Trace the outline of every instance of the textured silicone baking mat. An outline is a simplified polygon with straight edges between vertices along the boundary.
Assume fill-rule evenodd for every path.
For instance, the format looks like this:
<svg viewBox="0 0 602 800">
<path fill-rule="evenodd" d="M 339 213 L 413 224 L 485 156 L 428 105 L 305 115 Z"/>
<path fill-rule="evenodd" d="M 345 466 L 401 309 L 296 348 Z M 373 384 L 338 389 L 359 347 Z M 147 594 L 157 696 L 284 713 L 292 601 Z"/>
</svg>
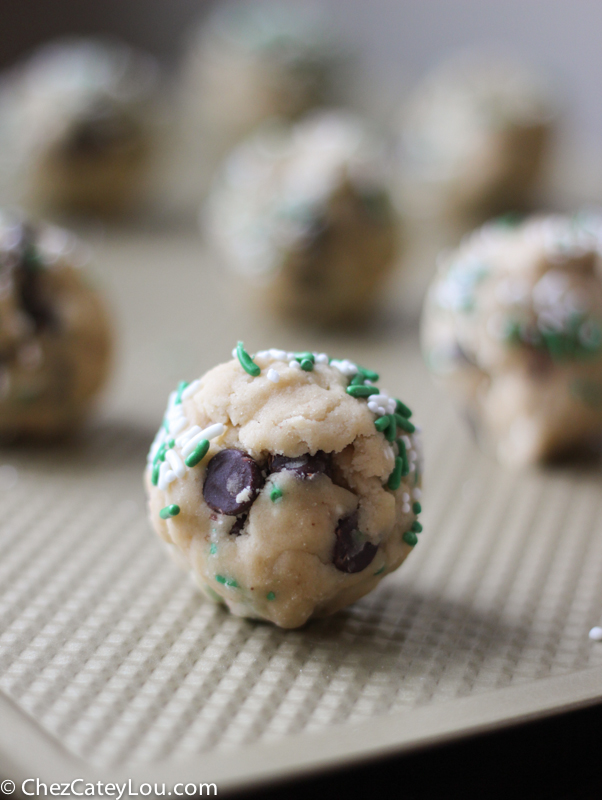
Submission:
<svg viewBox="0 0 602 800">
<path fill-rule="evenodd" d="M 415 337 L 394 319 L 362 337 L 338 339 L 262 326 L 243 306 L 235 304 L 204 263 L 195 237 L 150 233 L 97 240 L 96 270 L 112 298 L 123 344 L 117 376 L 104 413 L 79 439 L 59 447 L 4 448 L 0 455 L 0 688 L 9 700 L 0 711 L 14 721 L 13 734 L 0 736 L 0 769 L 43 765 L 46 750 L 53 770 L 73 764 L 100 775 L 179 776 L 184 773 L 229 785 L 418 743 L 594 700 L 602 695 L 602 645 L 588 640 L 588 629 L 602 621 L 602 472 L 597 462 L 518 472 L 504 471 L 479 452 L 446 397 L 433 389 L 419 357 Z M 374 593 L 338 615 L 293 632 L 239 619 L 204 601 L 164 553 L 146 521 L 141 476 L 144 458 L 169 391 L 180 378 L 191 379 L 225 357 L 242 334 L 252 350 L 270 346 L 315 347 L 359 359 L 382 373 L 384 386 L 410 403 L 423 426 L 426 453 L 423 534 L 410 559 Z M 21 724 L 26 745 L 14 754 Z"/>
</svg>

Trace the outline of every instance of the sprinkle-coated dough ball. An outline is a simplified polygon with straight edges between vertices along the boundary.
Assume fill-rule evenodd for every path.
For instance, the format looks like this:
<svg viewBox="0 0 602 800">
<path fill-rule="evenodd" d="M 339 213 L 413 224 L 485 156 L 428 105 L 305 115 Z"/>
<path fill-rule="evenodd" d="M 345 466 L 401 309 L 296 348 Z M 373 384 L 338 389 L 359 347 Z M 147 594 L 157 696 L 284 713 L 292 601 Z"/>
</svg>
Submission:
<svg viewBox="0 0 602 800">
<path fill-rule="evenodd" d="M 446 63 L 431 73 L 415 91 L 404 109 L 401 131 L 401 169 L 408 205 L 421 214 L 478 219 L 509 211 L 522 210 L 528 205 L 545 165 L 545 158 L 555 122 L 556 109 L 548 91 L 537 77 L 523 67 L 509 61 L 469 54 Z"/>
<path fill-rule="evenodd" d="M 216 367 L 191 384 L 182 383 L 170 397 L 165 419 L 150 450 L 145 477 L 152 525 L 207 597 L 224 604 L 237 616 L 269 620 L 287 629 L 303 625 L 310 617 L 328 615 L 361 598 L 401 564 L 416 543 L 419 531 L 421 460 L 418 434 L 409 418 L 409 408 L 374 387 L 379 376 L 346 360 L 329 360 L 325 354 L 268 350 L 249 357 L 240 342 L 233 360 Z"/>
<path fill-rule="evenodd" d="M 80 423 L 91 401 L 107 377 L 111 346 L 110 328 L 101 300 L 79 268 L 85 258 L 83 250 L 74 237 L 61 229 L 0 213 L 0 437 L 7 439 L 22 437 L 50 437 L 69 433 Z"/>
<path fill-rule="evenodd" d="M 7 74 L 0 95 L 0 133 L 5 151 L 4 160 L 9 160 L 16 194 L 23 202 L 47 209 L 57 209 L 80 213 L 114 214 L 128 209 L 141 199 L 154 145 L 155 129 L 154 110 L 158 84 L 158 69 L 153 58 L 120 43 L 81 39 L 54 42 L 41 48 Z"/>
<path fill-rule="evenodd" d="M 469 415 L 483 441 L 490 443 L 500 461 L 510 464 L 523 464 L 545 459 L 582 444 L 602 432 L 602 218 L 588 213 L 572 217 L 536 216 L 518 224 L 505 218 L 489 223 L 468 237 L 454 253 L 444 255 L 427 297 L 423 318 L 423 347 L 429 368 L 467 405 Z"/>
<path fill-rule="evenodd" d="M 379 290 L 396 257 L 397 223 L 386 184 L 384 152 L 378 140 L 372 137 L 360 120 L 344 113 L 332 111 L 313 115 L 291 127 L 271 126 L 255 134 L 233 152 L 217 180 L 204 217 L 208 237 L 222 265 L 246 279 L 243 284 L 259 306 L 288 318 L 292 317 L 319 324 L 352 325 L 372 311 Z"/>
</svg>

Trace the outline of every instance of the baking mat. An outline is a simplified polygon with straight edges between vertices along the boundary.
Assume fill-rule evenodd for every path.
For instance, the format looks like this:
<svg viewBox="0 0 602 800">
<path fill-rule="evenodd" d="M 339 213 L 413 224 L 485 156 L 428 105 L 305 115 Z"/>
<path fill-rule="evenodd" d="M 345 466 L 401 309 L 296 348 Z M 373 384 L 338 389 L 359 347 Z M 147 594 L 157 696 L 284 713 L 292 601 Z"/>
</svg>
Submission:
<svg viewBox="0 0 602 800">
<path fill-rule="evenodd" d="M 433 388 L 421 362 L 414 333 L 391 314 L 374 330 L 346 339 L 281 329 L 274 323 L 260 323 L 210 268 L 194 235 L 147 231 L 95 237 L 97 275 L 111 298 L 122 342 L 116 378 L 102 413 L 83 435 L 62 447 L 3 448 L 0 455 L 0 688 L 7 698 L 0 709 L 15 731 L 0 737 L 0 768 L 21 770 L 47 763 L 48 771 L 75 768 L 99 775 L 219 778 L 221 788 L 425 742 L 589 702 L 602 696 L 602 645 L 588 640 L 588 630 L 602 621 L 602 474 L 599 463 L 576 463 L 543 470 L 504 471 L 478 451 L 447 398 Z M 410 559 L 371 595 L 330 619 L 312 622 L 301 631 L 287 631 L 236 618 L 205 601 L 166 556 L 146 521 L 141 479 L 144 458 L 169 392 L 180 378 L 192 379 L 228 354 L 241 335 L 252 350 L 273 346 L 317 348 L 356 359 L 381 372 L 384 385 L 411 405 L 424 430 L 426 458 L 423 533 Z"/>
</svg>

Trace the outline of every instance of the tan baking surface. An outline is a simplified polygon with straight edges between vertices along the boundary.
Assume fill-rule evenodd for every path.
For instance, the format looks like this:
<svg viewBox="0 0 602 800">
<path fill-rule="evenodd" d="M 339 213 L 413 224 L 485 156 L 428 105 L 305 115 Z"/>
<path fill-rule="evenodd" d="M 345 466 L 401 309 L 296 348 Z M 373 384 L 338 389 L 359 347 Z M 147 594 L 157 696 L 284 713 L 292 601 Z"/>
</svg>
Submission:
<svg viewBox="0 0 602 800">
<path fill-rule="evenodd" d="M 505 472 L 478 452 L 446 398 L 433 389 L 422 365 L 412 329 L 392 317 L 373 333 L 344 338 L 281 330 L 235 304 L 205 262 L 196 235 L 148 231 L 95 236 L 97 273 L 112 297 L 123 344 L 118 372 L 103 412 L 85 436 L 64 448 L 3 448 L 0 460 L 18 471 L 0 470 L 0 688 L 9 699 L 0 698 L 0 769 L 3 775 L 88 775 L 160 780 L 217 780 L 221 788 L 415 745 L 594 701 L 602 696 L 602 645 L 590 642 L 587 631 L 602 620 L 602 474 L 598 465 L 577 465 L 519 473 Z M 320 349 L 354 358 L 381 372 L 383 386 L 409 403 L 423 426 L 426 449 L 424 533 L 409 561 L 375 593 L 339 615 L 291 633 L 234 618 L 203 601 L 163 553 L 145 519 L 140 469 L 169 392 L 181 378 L 191 379 L 225 357 L 241 335 L 252 350 L 272 346 Z"/>
</svg>

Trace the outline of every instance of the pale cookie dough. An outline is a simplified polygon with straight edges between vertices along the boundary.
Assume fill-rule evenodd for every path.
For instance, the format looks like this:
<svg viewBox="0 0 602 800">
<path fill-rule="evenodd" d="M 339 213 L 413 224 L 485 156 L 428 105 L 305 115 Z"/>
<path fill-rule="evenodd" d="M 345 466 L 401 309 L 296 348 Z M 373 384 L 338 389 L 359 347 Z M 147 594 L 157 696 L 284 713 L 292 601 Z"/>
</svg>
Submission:
<svg viewBox="0 0 602 800">
<path fill-rule="evenodd" d="M 0 93 L 0 135 L 4 150 L 3 161 L 10 160 L 14 195 L 23 203 L 46 209 L 112 215 L 129 209 L 141 200 L 154 146 L 155 128 L 154 111 L 158 85 L 158 69 L 153 58 L 119 43 L 80 39 L 60 41 L 44 46 L 6 75 Z"/>
<path fill-rule="evenodd" d="M 472 54 L 445 63 L 431 74 L 418 86 L 404 109 L 401 127 L 400 173 L 407 206 L 422 215 L 483 220 L 495 214 L 525 209 L 545 168 L 545 160 L 558 113 L 549 92 L 539 79 L 525 68 L 508 61 Z"/>
<path fill-rule="evenodd" d="M 523 464 L 542 460 L 589 441 L 602 431 L 602 217 L 583 213 L 572 218 L 557 216 L 536 216 L 518 224 L 504 218 L 486 225 L 467 238 L 456 251 L 442 256 L 437 275 L 429 290 L 423 316 L 423 347 L 428 366 L 466 405 L 482 441 L 492 447 L 498 459 L 509 464 Z"/>
<path fill-rule="evenodd" d="M 360 120 L 340 111 L 319 112 L 291 127 L 269 126 L 251 137 L 231 154 L 216 182 L 203 218 L 206 235 L 220 263 L 243 279 L 239 283 L 260 309 L 318 324 L 353 325 L 373 311 L 379 289 L 395 261 L 397 245 L 397 221 L 388 193 L 384 152 L 381 143 L 372 136 Z"/>
<path fill-rule="evenodd" d="M 418 540 L 422 465 L 418 432 L 410 420 L 410 409 L 373 386 L 379 376 L 346 360 L 330 360 L 324 353 L 293 353 L 272 349 L 250 357 L 239 342 L 235 359 L 216 367 L 191 384 L 182 383 L 170 397 L 165 419 L 150 450 L 145 476 L 152 525 L 208 598 L 226 605 L 235 615 L 268 620 L 288 629 L 303 625 L 310 617 L 328 615 L 361 598 L 401 564 Z"/>
<path fill-rule="evenodd" d="M 31 222 L 0 212 L 0 437 L 7 439 L 22 437 L 48 437 L 67 434 L 77 427 L 108 374 L 111 345 L 110 326 L 101 300 L 81 270 L 85 255 L 82 247 L 71 234 L 49 225 Z"/>
<path fill-rule="evenodd" d="M 314 108 L 344 101 L 341 89 L 345 56 L 321 9 L 315 4 L 244 1 L 219 5 L 192 39 L 182 65 L 180 102 L 184 138 L 188 140 L 187 152 L 198 141 L 198 158 L 204 161 L 207 179 L 230 149 L 262 122 L 273 117 L 293 121 Z"/>
</svg>

